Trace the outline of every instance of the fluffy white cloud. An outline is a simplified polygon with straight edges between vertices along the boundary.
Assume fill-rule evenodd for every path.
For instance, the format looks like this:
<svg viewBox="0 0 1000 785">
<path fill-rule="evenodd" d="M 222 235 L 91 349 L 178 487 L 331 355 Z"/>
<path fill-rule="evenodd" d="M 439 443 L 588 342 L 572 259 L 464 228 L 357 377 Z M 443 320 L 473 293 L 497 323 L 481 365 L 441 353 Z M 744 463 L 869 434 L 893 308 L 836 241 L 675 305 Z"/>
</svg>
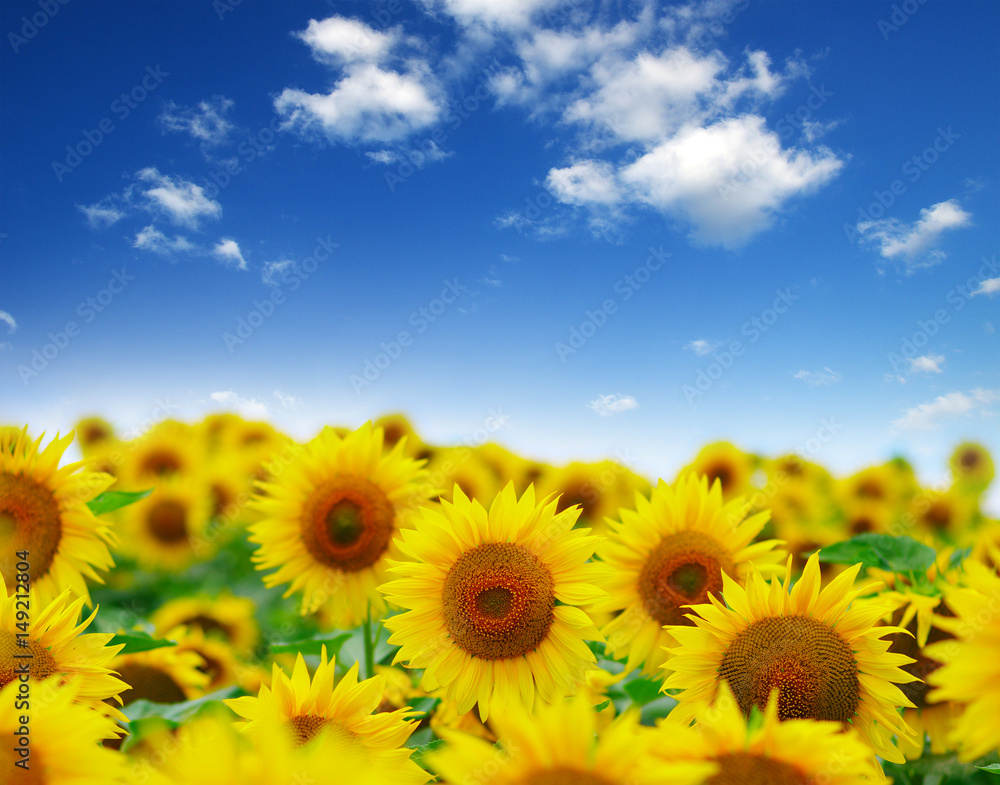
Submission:
<svg viewBox="0 0 1000 785">
<path fill-rule="evenodd" d="M 255 398 L 246 399 L 239 396 L 232 390 L 222 391 L 214 392 L 210 394 L 211 400 L 222 405 L 228 409 L 237 411 L 244 416 L 253 417 L 266 417 L 268 413 L 267 405 Z"/>
<path fill-rule="evenodd" d="M 753 236 L 771 225 L 777 214 L 790 198 L 819 189 L 838 173 L 843 163 L 829 150 L 821 150 L 814 154 L 804 150 L 783 149 L 777 134 L 765 128 L 764 119 L 753 114 L 720 121 L 707 127 L 689 126 L 619 171 L 621 181 L 632 187 L 636 199 L 690 224 L 692 238 L 699 243 L 734 248 L 743 245 Z"/>
<path fill-rule="evenodd" d="M 588 404 L 588 407 L 601 416 L 608 416 L 632 409 L 638 408 L 638 404 L 635 398 L 631 396 L 625 396 L 618 394 L 612 394 L 608 395 L 601 395 L 596 399 Z"/>
<path fill-rule="evenodd" d="M 262 269 L 262 280 L 266 285 L 273 286 L 277 286 L 285 271 L 291 269 L 295 268 L 296 262 L 288 259 L 277 260 L 279 261 L 266 262 Z"/>
<path fill-rule="evenodd" d="M 927 355 L 909 359 L 910 371 L 915 372 L 938 373 L 942 373 L 941 364 L 945 361 L 945 357 L 940 355 Z"/>
<path fill-rule="evenodd" d="M 12 333 L 16 331 L 18 326 L 13 316 L 7 311 L 0 310 L 0 322 L 6 324 L 9 333 Z"/>
<path fill-rule="evenodd" d="M 125 216 L 125 212 L 114 204 L 114 197 L 107 197 L 92 205 L 77 205 L 78 209 L 83 213 L 87 220 L 90 228 L 97 230 L 110 227 Z"/>
<path fill-rule="evenodd" d="M 812 386 L 823 386 L 839 382 L 843 376 L 838 372 L 834 371 L 825 366 L 821 371 L 815 371 L 800 370 L 793 375 L 793 378 L 801 380 Z"/>
<path fill-rule="evenodd" d="M 927 430 L 937 425 L 939 420 L 949 417 L 966 414 L 978 409 L 983 410 L 987 406 L 1000 401 L 1000 390 L 988 390 L 977 387 L 968 395 L 961 392 L 954 392 L 939 396 L 929 403 L 920 404 L 907 410 L 901 418 L 892 421 L 893 425 L 899 428 L 911 430 Z"/>
<path fill-rule="evenodd" d="M 133 240 L 133 247 L 166 256 L 176 253 L 186 253 L 196 251 L 197 247 L 186 238 L 180 235 L 176 235 L 172 238 L 168 238 L 165 234 L 153 225 L 149 225 L 138 232 Z"/>
<path fill-rule="evenodd" d="M 172 101 L 166 104 L 158 119 L 162 128 L 166 131 L 187 133 L 209 146 L 224 144 L 235 127 L 225 116 L 236 103 L 222 96 L 216 96 L 209 100 L 200 102 L 194 107 L 181 106 Z"/>
<path fill-rule="evenodd" d="M 216 244 L 212 250 L 212 254 L 228 265 L 240 270 L 247 270 L 247 264 L 237 242 L 231 238 L 224 238 Z"/>
<path fill-rule="evenodd" d="M 173 223 L 192 229 L 197 229 L 201 218 L 220 218 L 222 209 L 220 204 L 206 196 L 202 187 L 178 177 L 173 177 L 161 174 L 156 167 L 147 167 L 136 173 L 137 180 L 152 185 L 142 192 L 149 201 L 148 206 L 155 211 L 165 214 Z"/>
<path fill-rule="evenodd" d="M 689 349 L 699 356 L 704 356 L 709 354 L 717 348 L 720 344 L 720 342 L 714 342 L 704 339 L 696 339 L 688 342 L 684 348 Z"/>
<path fill-rule="evenodd" d="M 972 216 L 962 209 L 954 198 L 921 210 L 917 221 L 909 225 L 894 219 L 886 219 L 858 222 L 857 229 L 863 239 L 877 245 L 883 258 L 890 259 L 902 259 L 910 269 L 936 264 L 945 258 L 945 253 L 935 248 L 942 234 L 947 230 L 970 226 Z"/>
<path fill-rule="evenodd" d="M 380 32 L 357 20 L 339 16 L 335 16 L 319 21 L 311 18 L 306 30 L 297 34 L 311 49 L 316 59 L 334 65 L 342 65 L 358 62 L 377 63 L 387 58 L 396 40 L 396 34 Z"/>
<path fill-rule="evenodd" d="M 622 198 L 622 190 L 617 181 L 613 167 L 608 162 L 589 160 L 585 160 L 564 168 L 555 168 L 550 170 L 546 179 L 546 187 L 562 202 L 579 206 L 590 205 L 616 205 Z"/>
<path fill-rule="evenodd" d="M 489 28 L 513 29 L 526 27 L 537 13 L 555 7 L 565 0 L 420 0 L 431 11 L 443 11 L 453 17 L 462 24 L 468 26 L 479 26 Z"/>
<path fill-rule="evenodd" d="M 997 278 L 986 279 L 980 282 L 979 288 L 971 293 L 973 296 L 978 295 L 991 295 L 1000 291 L 1000 277 L 995 277 Z"/>
</svg>

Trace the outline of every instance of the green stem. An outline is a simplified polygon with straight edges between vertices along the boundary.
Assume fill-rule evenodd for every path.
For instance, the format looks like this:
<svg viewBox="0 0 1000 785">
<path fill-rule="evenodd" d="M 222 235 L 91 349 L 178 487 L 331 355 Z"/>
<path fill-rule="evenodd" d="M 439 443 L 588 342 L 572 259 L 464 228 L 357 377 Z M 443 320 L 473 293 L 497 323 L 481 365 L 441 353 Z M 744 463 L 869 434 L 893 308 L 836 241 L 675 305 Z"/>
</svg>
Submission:
<svg viewBox="0 0 1000 785">
<path fill-rule="evenodd" d="M 375 675 L 374 670 L 374 651 L 376 642 L 372 637 L 371 610 L 370 605 L 363 625 L 364 652 L 365 660 L 365 670 L 367 678 L 371 678 Z"/>
</svg>

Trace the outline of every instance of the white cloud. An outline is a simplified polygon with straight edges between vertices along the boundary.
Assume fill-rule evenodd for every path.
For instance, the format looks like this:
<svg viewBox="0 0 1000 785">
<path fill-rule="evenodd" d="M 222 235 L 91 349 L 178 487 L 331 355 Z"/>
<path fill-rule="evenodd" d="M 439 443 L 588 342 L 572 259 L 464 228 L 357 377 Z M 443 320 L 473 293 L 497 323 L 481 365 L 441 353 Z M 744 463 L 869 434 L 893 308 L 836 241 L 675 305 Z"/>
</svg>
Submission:
<svg viewBox="0 0 1000 785">
<path fill-rule="evenodd" d="M 235 127 L 225 116 L 236 103 L 222 96 L 214 96 L 211 100 L 199 102 L 196 107 L 179 106 L 171 100 L 166 104 L 158 119 L 162 128 L 166 131 L 187 133 L 208 146 L 215 146 L 225 143 Z"/>
<path fill-rule="evenodd" d="M 77 207 L 85 216 L 91 229 L 97 230 L 110 227 L 125 216 L 125 212 L 114 204 L 113 197 L 109 196 L 92 205 L 77 205 Z"/>
<path fill-rule="evenodd" d="M 365 153 L 366 157 L 378 163 L 389 165 L 399 160 L 399 154 L 394 151 L 386 149 Z"/>
<path fill-rule="evenodd" d="M 1000 291 L 1000 277 L 995 277 L 997 278 L 986 279 L 980 282 L 979 288 L 972 292 L 972 296 L 979 295 L 991 295 Z"/>
<path fill-rule="evenodd" d="M 684 348 L 689 349 L 699 356 L 705 356 L 709 354 L 721 345 L 720 342 L 714 342 L 704 339 L 696 339 L 688 342 Z"/>
<path fill-rule="evenodd" d="M 233 410 L 237 410 L 240 414 L 250 417 L 266 417 L 268 413 L 267 405 L 255 398 L 248 399 L 242 398 L 236 394 L 232 389 L 225 391 L 220 391 L 211 393 L 210 397 L 212 401 L 221 404 L 228 409 Z"/>
<path fill-rule="evenodd" d="M 454 17 L 460 23 L 467 26 L 476 26 L 488 28 L 513 29 L 526 27 L 534 15 L 541 11 L 557 6 L 562 0 L 420 0 L 430 11 L 443 11 Z"/>
<path fill-rule="evenodd" d="M 909 359 L 910 372 L 942 373 L 941 364 L 945 361 L 945 357 L 940 355 L 927 355 Z"/>
<path fill-rule="evenodd" d="M 8 329 L 8 333 L 12 333 L 16 331 L 18 326 L 13 316 L 8 312 L 0 310 L 0 322 L 5 323 Z"/>
<path fill-rule="evenodd" d="M 843 378 L 840 373 L 832 370 L 828 367 L 824 367 L 821 371 L 814 371 L 800 370 L 793 375 L 793 378 L 804 381 L 810 386 L 823 386 L 839 382 Z"/>
<path fill-rule="evenodd" d="M 924 430 L 932 428 L 942 419 L 955 416 L 968 414 L 978 409 L 984 414 L 988 414 L 985 407 L 1000 401 L 1000 390 L 988 390 L 978 387 L 968 395 L 961 392 L 954 392 L 939 396 L 929 403 L 920 404 L 907 410 L 902 418 L 891 421 L 893 425 L 899 428 L 911 430 Z"/>
<path fill-rule="evenodd" d="M 881 256 L 887 259 L 902 259 L 909 269 L 934 265 L 943 260 L 946 255 L 935 247 L 945 230 L 967 227 L 971 222 L 971 215 L 962 209 L 954 198 L 922 209 L 918 220 L 910 226 L 895 219 L 886 219 L 858 222 L 857 229 L 863 239 L 878 246 Z"/>
<path fill-rule="evenodd" d="M 303 403 L 302 399 L 292 395 L 283 394 L 280 390 L 275 390 L 273 394 L 279 401 L 283 409 L 289 409 L 294 410 L 299 408 Z"/>
<path fill-rule="evenodd" d="M 545 185 L 563 203 L 578 205 L 614 205 L 622 199 L 622 191 L 616 180 L 615 174 L 611 164 L 602 161 L 586 160 L 565 168 L 554 168 L 549 171 Z"/>
<path fill-rule="evenodd" d="M 176 253 L 184 253 L 196 251 L 197 247 L 186 238 L 180 235 L 176 235 L 171 239 L 152 225 L 145 227 L 137 233 L 133 242 L 133 247 L 163 255 L 170 255 Z"/>
<path fill-rule="evenodd" d="M 306 30 L 297 34 L 311 49 L 315 58 L 323 62 L 338 66 L 357 62 L 376 63 L 385 59 L 389 54 L 396 40 L 395 33 L 382 33 L 357 20 L 334 15 L 321 21 L 310 19 Z"/>
<path fill-rule="evenodd" d="M 240 270 L 247 270 L 247 264 L 237 242 L 231 238 L 222 238 L 212 250 L 212 254 L 221 260 L 228 266 L 232 266 Z"/>
<path fill-rule="evenodd" d="M 279 285 L 279 281 L 286 270 L 295 268 L 296 262 L 288 259 L 284 259 L 271 262 L 266 262 L 262 269 L 262 280 L 266 285 L 273 286 Z"/>
<path fill-rule="evenodd" d="M 197 229 L 201 218 L 220 218 L 222 210 L 221 205 L 206 196 L 202 187 L 178 177 L 163 175 L 154 167 L 148 167 L 137 172 L 136 178 L 153 186 L 143 193 L 149 200 L 149 206 L 156 211 L 164 213 L 173 223 L 192 229 Z"/>
<path fill-rule="evenodd" d="M 619 394 L 612 394 L 608 395 L 601 395 L 596 399 L 588 404 L 588 407 L 601 416 L 608 416 L 632 409 L 638 408 L 638 404 L 635 398 L 631 396 L 623 396 Z"/>
</svg>

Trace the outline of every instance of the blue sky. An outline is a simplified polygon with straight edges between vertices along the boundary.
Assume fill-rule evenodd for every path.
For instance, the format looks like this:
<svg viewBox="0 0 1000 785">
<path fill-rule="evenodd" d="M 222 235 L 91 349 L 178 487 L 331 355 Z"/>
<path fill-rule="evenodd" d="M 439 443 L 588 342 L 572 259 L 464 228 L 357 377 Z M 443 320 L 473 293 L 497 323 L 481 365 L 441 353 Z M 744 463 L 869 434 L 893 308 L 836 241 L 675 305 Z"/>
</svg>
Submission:
<svg viewBox="0 0 1000 785">
<path fill-rule="evenodd" d="M 546 0 L 436 0 L 371 2 L 57 3 L 0 5 L 3 117 L 0 141 L 0 370 L 5 420 L 52 432 L 96 411 L 129 432 L 166 415 L 190 419 L 225 408 L 268 419 L 305 439 L 326 423 L 357 424 L 390 411 L 405 411 L 430 441 L 474 441 L 486 433 L 527 455 L 559 461 L 624 456 L 639 471 L 670 476 L 705 443 L 721 438 L 767 454 L 799 449 L 841 473 L 904 453 L 931 482 L 960 438 L 976 438 L 999 455 L 1000 201 L 1000 82 L 996 58 L 1000 5 L 988 2 L 730 2 L 604 5 Z"/>
</svg>

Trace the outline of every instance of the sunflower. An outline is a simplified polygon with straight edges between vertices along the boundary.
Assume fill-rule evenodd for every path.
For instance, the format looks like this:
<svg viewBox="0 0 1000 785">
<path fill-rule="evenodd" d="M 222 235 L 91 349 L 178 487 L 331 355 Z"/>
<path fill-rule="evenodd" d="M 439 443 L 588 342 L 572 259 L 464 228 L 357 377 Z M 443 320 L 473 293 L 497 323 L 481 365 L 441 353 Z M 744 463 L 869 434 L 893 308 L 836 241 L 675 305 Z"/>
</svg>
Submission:
<svg viewBox="0 0 1000 785">
<path fill-rule="evenodd" d="M 81 449 L 86 457 L 103 444 L 117 441 L 114 428 L 109 422 L 98 416 L 93 416 L 79 420 L 74 429 L 78 436 Z"/>
<path fill-rule="evenodd" d="M 258 569 L 279 568 L 263 579 L 268 588 L 290 581 L 285 597 L 303 590 L 302 613 L 311 613 L 324 604 L 333 625 L 347 630 L 360 624 L 369 614 L 380 615 L 386 606 L 375 588 L 383 581 L 388 559 L 398 555 L 392 537 L 409 524 L 414 510 L 430 495 L 420 482 L 424 474 L 418 462 L 404 457 L 402 439 L 388 454 L 383 451 L 383 431 L 368 423 L 342 438 L 327 426 L 283 471 L 274 482 L 259 484 L 267 495 L 255 497 L 249 504 L 265 516 L 250 527 L 250 541 L 261 545 L 253 557 Z"/>
<path fill-rule="evenodd" d="M 649 483 L 612 460 L 596 463 L 572 463 L 565 467 L 549 472 L 537 486 L 537 492 L 541 497 L 550 493 L 560 494 L 557 512 L 578 504 L 581 510 L 576 526 L 588 527 L 596 534 L 605 535 L 607 517 L 614 516 L 620 507 L 630 504 L 636 493 L 649 493 Z"/>
<path fill-rule="evenodd" d="M 990 484 L 994 477 L 995 470 L 993 461 L 988 450 L 980 444 L 965 441 L 956 448 L 949 461 L 955 485 L 965 492 L 974 495 L 982 493 Z"/>
<path fill-rule="evenodd" d="M 113 724 L 107 718 L 80 703 L 80 681 L 75 679 L 63 684 L 54 676 L 33 685 L 31 695 L 29 735 L 15 735 L 24 725 L 25 710 L 17 699 L 19 684 L 15 681 L 0 691 L 0 736 L 5 740 L 0 746 L 0 770 L 7 785 L 110 785 L 125 782 L 125 759 L 118 753 L 102 748 L 98 742 L 115 731 L 109 729 Z"/>
<path fill-rule="evenodd" d="M 912 520 L 917 532 L 917 536 L 932 537 L 935 542 L 971 542 L 973 529 L 978 525 L 980 517 L 976 498 L 953 487 L 944 493 L 926 490 L 913 499 L 908 506 L 909 515 L 906 520 Z"/>
<path fill-rule="evenodd" d="M 945 664 L 928 675 L 928 681 L 935 689 L 926 697 L 932 702 L 948 700 L 963 704 L 963 709 L 954 721 L 947 740 L 958 749 L 961 760 L 972 760 L 1000 748 L 1000 627 L 1000 579 L 995 572 L 975 562 L 967 562 L 964 580 L 969 586 L 945 590 L 945 602 L 956 618 L 940 620 L 936 623 L 958 639 L 938 642 L 927 646 L 924 654 Z"/>
<path fill-rule="evenodd" d="M 678 480 L 690 473 L 707 476 L 711 485 L 718 479 L 725 500 L 729 500 L 752 492 L 753 488 L 749 482 L 758 466 L 759 460 L 756 456 L 743 452 L 728 442 L 717 442 L 704 446 L 694 460 L 679 472 Z"/>
<path fill-rule="evenodd" d="M 847 539 L 857 535 L 869 533 L 886 533 L 894 519 L 897 511 L 895 507 L 869 498 L 851 498 L 846 501 L 838 516 L 837 523 L 841 535 L 840 539 Z"/>
<path fill-rule="evenodd" d="M 136 700 L 143 699 L 158 703 L 178 703 L 198 697 L 209 682 L 209 677 L 204 671 L 204 659 L 192 650 L 180 650 L 175 646 L 164 646 L 159 648 L 128 654 L 120 654 L 109 664 L 129 687 L 120 696 L 125 706 Z"/>
<path fill-rule="evenodd" d="M 188 628 L 181 626 L 168 631 L 166 637 L 177 642 L 176 650 L 178 654 L 193 652 L 201 657 L 203 663 L 196 668 L 208 677 L 208 682 L 199 689 L 199 696 L 239 682 L 240 663 L 232 647 L 224 641 L 216 638 L 208 638 L 201 628 Z"/>
<path fill-rule="evenodd" d="M 779 690 L 778 712 L 781 719 L 808 718 L 852 723 L 867 736 L 876 752 L 887 760 L 902 763 L 904 758 L 891 742 L 894 733 L 912 742 L 915 734 L 897 713 L 898 706 L 913 706 L 896 685 L 917 679 L 899 667 L 913 661 L 907 656 L 887 651 L 891 643 L 883 638 L 901 628 L 872 625 L 891 608 L 883 603 L 856 599 L 864 589 L 851 589 L 862 565 L 856 564 L 843 572 L 821 591 L 818 554 L 812 555 L 790 594 L 791 564 L 789 559 L 783 583 L 777 576 L 768 583 L 755 569 L 744 588 L 723 574 L 725 606 L 712 594 L 709 604 L 694 606 L 696 626 L 673 626 L 668 628 L 678 643 L 663 666 L 670 674 L 663 687 L 681 689 L 675 711 L 679 720 L 693 719 L 695 702 L 714 700 L 721 681 L 729 682 L 746 717 L 754 706 L 765 708 L 772 690 Z"/>
<path fill-rule="evenodd" d="M 178 626 L 201 629 L 207 637 L 217 637 L 225 640 L 238 652 L 249 653 L 257 643 L 260 632 L 254 617 L 256 606 L 252 599 L 236 596 L 226 592 L 214 597 L 204 595 L 183 597 L 167 602 L 149 617 L 158 635 Z"/>
<path fill-rule="evenodd" d="M 60 458 L 73 440 L 73 433 L 60 439 L 58 435 L 41 451 L 41 438 L 29 443 L 26 428 L 19 432 L 6 431 L 0 438 L 0 572 L 9 588 L 14 586 L 19 563 L 28 562 L 27 572 L 38 603 L 48 604 L 67 588 L 75 595 L 90 600 L 85 577 L 103 583 L 95 569 L 107 570 L 114 566 L 108 546 L 118 542 L 108 523 L 96 517 L 85 504 L 115 483 L 111 475 L 81 470 L 85 463 L 75 463 L 59 468 Z"/>
<path fill-rule="evenodd" d="M 196 476 L 204 460 L 204 443 L 198 436 L 197 430 L 181 422 L 165 419 L 140 437 L 129 442 L 127 446 L 128 453 L 119 473 L 123 489 L 142 490 L 150 487 L 165 479 L 178 475 L 190 477 Z"/>
<path fill-rule="evenodd" d="M 394 711 L 374 713 L 384 698 L 385 678 L 379 675 L 359 682 L 357 661 L 335 684 L 335 660 L 327 660 L 326 647 L 322 646 L 319 665 L 311 680 L 302 654 L 298 655 L 290 678 L 278 665 L 274 664 L 270 687 L 261 686 L 258 697 L 248 696 L 223 701 L 244 720 L 237 725 L 256 740 L 276 725 L 283 727 L 286 737 L 300 745 L 309 745 L 322 731 L 337 748 L 363 757 L 374 767 L 399 777 L 401 781 L 421 785 L 430 779 L 429 775 L 409 758 L 413 750 L 403 746 L 415 727 L 414 711 L 408 707 Z"/>
<path fill-rule="evenodd" d="M 423 448 L 423 443 L 410 422 L 406 416 L 400 413 L 393 413 L 381 417 L 374 422 L 374 427 L 383 429 L 384 437 L 384 444 L 387 449 L 391 449 L 405 437 L 405 454 L 409 457 L 414 457 Z"/>
<path fill-rule="evenodd" d="M 911 486 L 910 477 L 895 464 L 891 462 L 883 465 L 869 467 L 835 483 L 834 494 L 844 505 L 860 501 L 866 501 L 872 504 L 880 504 L 891 508 L 900 504 L 911 495 L 915 489 Z"/>
<path fill-rule="evenodd" d="M 536 695 L 548 703 L 576 690 L 595 657 L 583 641 L 601 637 L 589 616 L 575 605 L 591 603 L 604 595 L 596 585 L 603 573 L 601 565 L 587 563 L 598 541 L 585 529 L 572 530 L 578 514 L 577 507 L 556 513 L 557 500 L 548 497 L 536 504 L 533 485 L 518 500 L 511 482 L 497 496 L 488 510 L 455 487 L 452 502 L 442 502 L 439 509 L 422 508 L 419 527 L 401 532 L 400 549 L 414 561 L 394 563 L 390 571 L 401 577 L 380 587 L 390 601 L 409 610 L 384 622 L 393 635 L 388 641 L 401 647 L 394 660 L 413 668 L 425 668 L 421 686 L 429 692 L 444 686 L 448 698 L 457 701 L 459 714 L 467 713 L 477 703 L 484 721 L 495 704 L 521 703 L 531 709 Z"/>
<path fill-rule="evenodd" d="M 159 483 L 150 495 L 124 508 L 121 514 L 122 550 L 149 570 L 180 571 L 196 561 L 207 559 L 215 552 L 215 540 L 205 536 L 210 514 L 211 502 L 206 487 L 193 477 L 174 476 Z"/>
<path fill-rule="evenodd" d="M 644 672 L 655 675 L 666 657 L 662 647 L 675 643 L 663 625 L 690 624 L 685 617 L 687 605 L 706 602 L 709 595 L 721 592 L 723 572 L 743 582 L 753 562 L 770 573 L 778 572 L 783 553 L 772 550 L 778 541 L 752 542 L 768 519 L 767 511 L 748 517 L 749 504 L 740 497 L 724 504 L 720 481 L 715 480 L 710 491 L 708 479 L 689 474 L 672 488 L 661 479 L 648 498 L 636 493 L 634 510 L 620 510 L 621 521 L 611 521 L 609 537 L 598 549 L 598 557 L 611 567 L 612 574 L 604 584 L 609 597 L 595 606 L 595 611 L 618 613 L 601 631 L 608 638 L 607 653 L 627 657 L 627 671 L 644 663 Z"/>
<path fill-rule="evenodd" d="M 451 490 L 457 485 L 468 498 L 483 500 L 493 499 L 504 483 L 485 462 L 481 460 L 482 454 L 480 450 L 464 446 L 443 448 L 436 451 L 433 460 L 428 466 L 429 481 L 439 488 L 447 489 L 438 496 L 451 501 Z"/>
<path fill-rule="evenodd" d="M 779 697 L 772 692 L 762 716 L 749 724 L 728 685 L 723 683 L 713 704 L 701 703 L 695 707 L 695 726 L 688 727 L 669 716 L 659 727 L 655 750 L 670 765 L 687 768 L 697 763 L 716 765 L 717 771 L 698 781 L 707 785 L 809 785 L 815 783 L 830 785 L 864 785 L 885 779 L 870 750 L 853 729 L 844 729 L 840 723 L 807 719 L 780 719 Z M 668 771 L 664 782 L 675 782 Z"/>
<path fill-rule="evenodd" d="M 714 769 L 713 765 L 701 763 L 685 767 L 673 766 L 656 756 L 652 749 L 655 732 L 639 725 L 635 714 L 626 715 L 597 733 L 597 715 L 584 695 L 540 707 L 533 715 L 521 707 L 497 715 L 492 721 L 497 730 L 503 751 L 478 736 L 445 730 L 441 733 L 448 744 L 427 756 L 429 764 L 444 780 L 455 783 L 478 782 L 487 785 L 615 785 L 622 783 L 653 785 L 669 782 L 673 785 L 694 785 Z"/>
</svg>

